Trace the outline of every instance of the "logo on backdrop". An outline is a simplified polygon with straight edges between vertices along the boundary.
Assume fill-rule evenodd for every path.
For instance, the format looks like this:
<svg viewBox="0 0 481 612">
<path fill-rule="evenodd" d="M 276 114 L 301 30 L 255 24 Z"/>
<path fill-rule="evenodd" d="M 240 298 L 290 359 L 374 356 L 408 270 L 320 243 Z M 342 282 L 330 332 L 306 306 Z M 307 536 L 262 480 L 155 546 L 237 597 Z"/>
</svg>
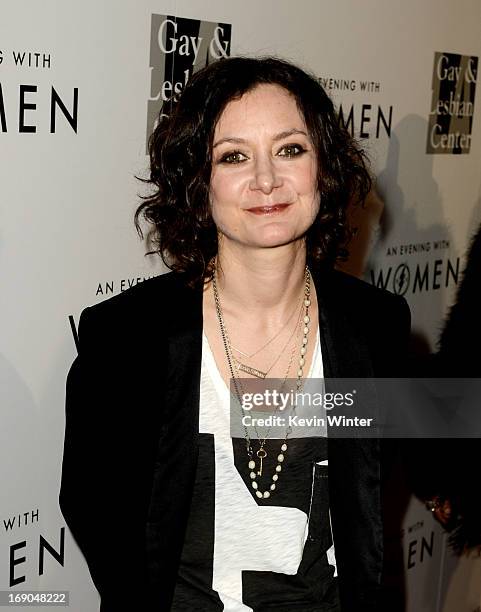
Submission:
<svg viewBox="0 0 481 612">
<path fill-rule="evenodd" d="M 318 80 L 327 93 L 332 97 L 337 106 L 339 124 L 347 130 L 351 135 L 361 139 L 371 139 L 390 138 L 393 118 L 393 105 L 382 104 L 375 98 L 384 95 L 382 82 L 368 79 L 362 79 L 342 78 L 338 76 L 321 76 Z"/>
<path fill-rule="evenodd" d="M 369 279 L 372 284 L 402 296 L 429 292 L 457 285 L 459 281 L 460 271 L 460 257 L 450 255 L 450 241 L 445 239 L 438 240 L 427 240 L 423 242 L 389 245 L 386 250 L 385 256 L 393 261 L 375 269 L 371 268 L 369 272 Z"/>
<path fill-rule="evenodd" d="M 432 99 L 428 125 L 427 144 L 426 153 L 431 154 L 466 154 L 470 152 L 478 65 L 478 58 L 474 56 L 468 56 L 442 52 L 435 52 L 432 82 Z"/>
<path fill-rule="evenodd" d="M 7 69 L 7 75 L 11 67 L 22 75 L 21 82 L 14 83 L 10 78 L 8 84 L 0 82 L 0 132 L 11 132 L 26 133 L 49 132 L 53 134 L 59 131 L 68 130 L 77 133 L 78 125 L 78 102 L 79 92 L 78 87 L 72 87 L 64 82 L 60 85 L 52 83 L 46 86 L 44 79 L 38 81 L 34 75 L 39 71 L 48 71 L 55 74 L 55 56 L 48 51 L 29 50 L 22 48 L 0 50 L 0 63 L 2 70 Z"/>
<path fill-rule="evenodd" d="M 54 561 L 63 568 L 65 563 L 65 527 L 61 527 L 58 533 L 49 534 L 48 540 L 40 531 L 39 508 L 33 508 L 25 512 L 13 513 L 2 517 L 4 539 L 8 549 L 3 556 L 8 560 L 7 575 L 1 577 L 2 583 L 9 588 L 25 583 L 37 580 L 39 576 L 46 574 L 55 567 Z"/>
<path fill-rule="evenodd" d="M 401 535 L 404 540 L 404 545 L 407 570 L 410 570 L 429 559 L 432 559 L 435 551 L 435 532 L 427 526 L 423 521 L 419 520 L 413 524 L 407 526 L 407 528 L 401 530 Z"/>
<path fill-rule="evenodd" d="M 215 61 L 230 56 L 231 34 L 231 24 L 211 22 L 156 14 L 152 14 L 151 23 L 150 50 L 151 86 L 147 109 L 146 142 L 154 129 L 160 113 L 167 115 L 190 77 L 199 69 Z"/>
</svg>

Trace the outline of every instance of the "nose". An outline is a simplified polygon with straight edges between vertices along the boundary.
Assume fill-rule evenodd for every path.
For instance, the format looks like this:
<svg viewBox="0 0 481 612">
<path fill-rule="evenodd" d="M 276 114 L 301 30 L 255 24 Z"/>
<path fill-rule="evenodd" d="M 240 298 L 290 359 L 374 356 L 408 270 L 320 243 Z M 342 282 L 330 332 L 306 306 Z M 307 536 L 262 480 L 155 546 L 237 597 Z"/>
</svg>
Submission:
<svg viewBox="0 0 481 612">
<path fill-rule="evenodd" d="M 253 168 L 253 175 L 250 182 L 250 189 L 255 190 L 259 190 L 266 194 L 271 193 L 273 189 L 282 185 L 282 181 L 274 162 L 270 157 L 266 156 L 257 158 Z"/>
</svg>

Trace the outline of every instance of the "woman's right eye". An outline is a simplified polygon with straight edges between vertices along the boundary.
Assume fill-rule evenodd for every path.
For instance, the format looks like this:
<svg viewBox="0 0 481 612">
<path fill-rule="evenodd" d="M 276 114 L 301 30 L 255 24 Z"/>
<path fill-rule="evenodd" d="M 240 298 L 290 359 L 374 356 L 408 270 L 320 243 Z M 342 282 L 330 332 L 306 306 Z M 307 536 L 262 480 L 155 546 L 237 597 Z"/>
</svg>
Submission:
<svg viewBox="0 0 481 612">
<path fill-rule="evenodd" d="M 238 151 L 234 151 L 225 154 L 220 157 L 219 162 L 220 163 L 236 164 L 245 161 L 247 158 L 244 154 Z"/>
</svg>

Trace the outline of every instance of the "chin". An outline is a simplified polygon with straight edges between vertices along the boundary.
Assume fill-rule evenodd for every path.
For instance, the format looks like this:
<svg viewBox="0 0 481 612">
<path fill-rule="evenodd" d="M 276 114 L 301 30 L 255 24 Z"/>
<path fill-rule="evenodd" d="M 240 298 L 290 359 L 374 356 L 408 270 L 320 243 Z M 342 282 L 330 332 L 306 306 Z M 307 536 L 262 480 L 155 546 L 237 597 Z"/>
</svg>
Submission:
<svg viewBox="0 0 481 612">
<path fill-rule="evenodd" d="M 253 242 L 260 247 L 267 248 L 273 248 L 279 246 L 283 246 L 290 243 L 294 242 L 302 237 L 293 232 L 284 230 L 285 231 L 275 231 L 263 232 L 259 235 L 254 238 Z"/>
</svg>

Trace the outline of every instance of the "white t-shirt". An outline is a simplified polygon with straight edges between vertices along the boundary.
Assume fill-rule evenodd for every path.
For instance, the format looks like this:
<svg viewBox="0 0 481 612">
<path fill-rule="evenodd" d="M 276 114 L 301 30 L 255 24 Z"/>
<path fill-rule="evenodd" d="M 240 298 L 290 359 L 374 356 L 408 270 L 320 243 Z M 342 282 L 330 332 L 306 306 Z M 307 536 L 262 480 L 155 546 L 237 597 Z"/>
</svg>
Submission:
<svg viewBox="0 0 481 612">
<path fill-rule="evenodd" d="M 323 610 L 322 604 L 316 607 L 315 598 L 319 596 L 319 582 L 324 576 L 329 603 L 334 596 L 335 559 L 327 500 L 327 449 L 326 432 L 318 430 L 315 436 L 289 438 L 285 464 L 270 499 L 258 499 L 252 489 L 244 438 L 231 438 L 230 392 L 220 374 L 207 339 L 203 334 L 199 426 L 199 461 L 196 485 L 172 610 L 224 610 L 228 612 L 246 612 L 258 609 L 268 610 L 271 600 L 275 610 Z M 271 462 L 265 461 L 264 480 L 258 478 L 260 490 L 268 489 L 283 439 L 269 439 Z M 323 368 L 318 329 L 315 350 L 308 378 L 323 378 Z"/>
</svg>

